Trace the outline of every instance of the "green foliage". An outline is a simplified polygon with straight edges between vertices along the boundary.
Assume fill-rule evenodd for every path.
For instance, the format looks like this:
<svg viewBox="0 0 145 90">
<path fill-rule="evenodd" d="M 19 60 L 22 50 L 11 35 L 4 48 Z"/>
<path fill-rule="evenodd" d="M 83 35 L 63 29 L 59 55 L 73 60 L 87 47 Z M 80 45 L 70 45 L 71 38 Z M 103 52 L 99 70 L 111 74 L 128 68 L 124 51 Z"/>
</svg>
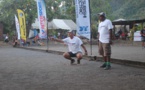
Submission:
<svg viewBox="0 0 145 90">
<path fill-rule="evenodd" d="M 101 12 L 105 12 L 107 16 L 107 18 L 111 18 L 110 14 L 112 13 L 111 10 L 111 8 L 108 2 L 109 1 L 103 0 L 90 0 L 91 16 L 93 21 L 94 19 L 98 21 L 98 19 L 96 18 L 98 18 L 97 14 Z"/>
<path fill-rule="evenodd" d="M 98 15 L 96 15 L 100 12 L 104 12 L 107 14 L 107 18 L 112 20 L 120 18 L 129 19 L 141 19 L 145 18 L 145 7 L 144 5 L 145 1 L 143 0 L 90 0 L 91 19 L 91 23 L 93 36 L 94 38 L 96 36 L 97 28 Z M 0 21 L 3 22 L 4 26 L 4 31 L 5 33 L 15 31 L 15 24 L 14 15 L 17 14 L 16 10 L 19 9 L 23 10 L 25 14 L 26 18 L 27 32 L 28 34 L 30 27 L 31 29 L 31 25 L 37 17 L 37 11 L 36 0 L 1 0 L 0 7 L 0 14 L 1 16 Z M 51 21 L 51 20 L 56 18 L 59 19 L 71 19 L 74 21 L 76 21 L 75 12 L 75 8 L 74 1 L 76 0 L 45 0 L 46 4 L 46 8 L 48 20 Z"/>
<path fill-rule="evenodd" d="M 112 12 L 111 7 L 107 0 L 90 0 L 91 15 L 91 26 L 92 36 L 93 38 L 97 38 L 97 31 L 98 19 L 98 15 L 97 14 L 101 12 L 105 12 L 107 16 L 107 18 L 111 19 L 112 21 L 113 17 L 111 15 Z"/>
<path fill-rule="evenodd" d="M 2 21 L 4 25 L 4 32 L 9 33 L 10 33 L 16 30 L 15 27 L 15 20 L 14 15 L 17 15 L 17 11 L 15 10 L 19 9 L 23 10 L 25 14 L 26 18 L 27 28 L 27 33 L 30 28 L 32 23 L 33 23 L 34 19 L 36 16 L 36 5 L 34 0 L 2 0 L 0 4 L 0 14 L 1 16 L 0 21 Z"/>
<path fill-rule="evenodd" d="M 144 19 L 145 18 L 144 14 L 145 16 L 145 8 L 144 3 L 145 5 L 145 0 L 111 0 L 110 4 L 112 8 L 113 11 L 112 16 L 114 16 L 115 19 L 121 18 L 130 19 Z"/>
</svg>

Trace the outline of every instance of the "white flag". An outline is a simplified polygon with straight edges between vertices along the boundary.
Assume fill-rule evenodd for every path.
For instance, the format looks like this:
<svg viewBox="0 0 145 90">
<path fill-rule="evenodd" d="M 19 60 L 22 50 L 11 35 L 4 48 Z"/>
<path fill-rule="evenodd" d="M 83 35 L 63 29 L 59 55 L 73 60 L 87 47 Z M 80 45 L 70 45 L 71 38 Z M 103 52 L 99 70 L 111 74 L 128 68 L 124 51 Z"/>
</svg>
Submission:
<svg viewBox="0 0 145 90">
<path fill-rule="evenodd" d="M 15 23 L 16 27 L 17 35 L 18 40 L 20 40 L 20 27 L 18 19 L 16 15 L 15 16 Z"/>
<path fill-rule="evenodd" d="M 40 31 L 39 36 L 41 39 L 44 38 L 42 39 L 47 38 L 47 21 L 46 12 L 46 8 L 44 0 L 37 0 L 37 10 L 38 14 L 39 26 Z"/>
<path fill-rule="evenodd" d="M 89 4 L 89 0 L 75 0 L 75 6 L 76 12 L 76 16 L 77 30 L 77 35 L 85 37 L 89 39 L 90 41 L 91 36 L 91 32 L 90 28 L 91 30 L 90 25 L 90 15 Z"/>
</svg>

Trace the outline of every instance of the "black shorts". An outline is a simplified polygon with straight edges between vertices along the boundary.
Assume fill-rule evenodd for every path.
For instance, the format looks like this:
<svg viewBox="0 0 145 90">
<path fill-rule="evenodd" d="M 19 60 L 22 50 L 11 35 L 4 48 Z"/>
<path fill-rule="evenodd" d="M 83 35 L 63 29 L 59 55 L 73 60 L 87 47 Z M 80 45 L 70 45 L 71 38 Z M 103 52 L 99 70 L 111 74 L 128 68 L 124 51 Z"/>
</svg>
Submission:
<svg viewBox="0 0 145 90">
<path fill-rule="evenodd" d="M 68 52 L 71 58 L 72 57 L 76 57 L 78 53 L 82 53 L 80 52 L 75 53 L 69 52 Z"/>
</svg>

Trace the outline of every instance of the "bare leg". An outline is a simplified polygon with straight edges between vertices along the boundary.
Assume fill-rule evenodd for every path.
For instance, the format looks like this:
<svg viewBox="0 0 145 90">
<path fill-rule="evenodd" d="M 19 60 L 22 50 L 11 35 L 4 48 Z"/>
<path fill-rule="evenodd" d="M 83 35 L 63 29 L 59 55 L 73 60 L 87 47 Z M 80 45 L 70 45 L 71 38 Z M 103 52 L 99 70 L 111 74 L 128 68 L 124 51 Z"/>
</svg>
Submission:
<svg viewBox="0 0 145 90">
<path fill-rule="evenodd" d="M 142 43 L 142 47 L 144 47 L 145 46 L 143 41 Z"/>
<path fill-rule="evenodd" d="M 63 57 L 69 60 L 73 60 L 72 59 L 69 54 L 70 53 L 65 52 L 63 55 Z"/>
<path fill-rule="evenodd" d="M 71 64 L 72 64 L 76 61 L 70 57 L 69 52 L 68 54 L 67 52 L 63 54 L 64 58 L 65 58 L 71 61 L 70 65 Z"/>
<path fill-rule="evenodd" d="M 80 64 L 80 60 L 82 59 L 82 53 L 77 53 L 76 58 L 77 56 L 77 63 Z"/>
<path fill-rule="evenodd" d="M 104 62 L 107 62 L 107 56 L 102 55 L 103 59 L 104 57 Z"/>
<path fill-rule="evenodd" d="M 76 54 L 77 60 L 81 60 L 82 58 L 82 53 L 78 53 L 77 56 Z"/>
</svg>

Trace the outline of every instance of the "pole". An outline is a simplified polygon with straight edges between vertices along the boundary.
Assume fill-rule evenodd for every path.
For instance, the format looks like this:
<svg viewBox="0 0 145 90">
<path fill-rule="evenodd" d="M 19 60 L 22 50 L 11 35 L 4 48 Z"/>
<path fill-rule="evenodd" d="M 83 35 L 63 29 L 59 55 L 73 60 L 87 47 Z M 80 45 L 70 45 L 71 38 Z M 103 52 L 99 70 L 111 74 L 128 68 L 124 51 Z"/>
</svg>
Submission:
<svg viewBox="0 0 145 90">
<path fill-rule="evenodd" d="M 47 18 L 46 18 L 47 27 L 47 48 L 46 52 L 48 52 L 49 47 L 48 42 L 49 44 L 48 35 L 48 18 Z M 47 17 L 47 12 L 46 4 L 46 0 L 44 0 L 45 4 L 46 12 L 46 16 Z"/>
<path fill-rule="evenodd" d="M 49 48 L 48 45 L 49 47 L 48 42 L 49 44 L 48 35 L 48 18 L 47 21 L 47 49 L 46 51 L 47 53 Z"/>
<path fill-rule="evenodd" d="M 90 4 L 90 0 L 88 0 L 89 2 L 89 7 L 90 19 L 90 30 L 91 28 L 90 33 L 90 51 L 92 57 L 92 35 L 91 22 L 91 13 Z"/>
</svg>

